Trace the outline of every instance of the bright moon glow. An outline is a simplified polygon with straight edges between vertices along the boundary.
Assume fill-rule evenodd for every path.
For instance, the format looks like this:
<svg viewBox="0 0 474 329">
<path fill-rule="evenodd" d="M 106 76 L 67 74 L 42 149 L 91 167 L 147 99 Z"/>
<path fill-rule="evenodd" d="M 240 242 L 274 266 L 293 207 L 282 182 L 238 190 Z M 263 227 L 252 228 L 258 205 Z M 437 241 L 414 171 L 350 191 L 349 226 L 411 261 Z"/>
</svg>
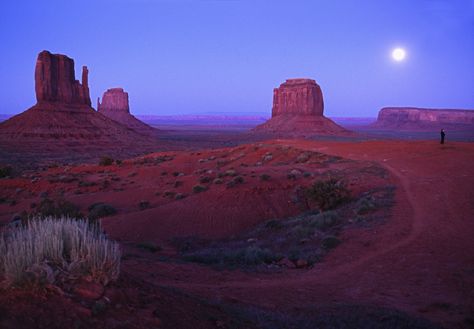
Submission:
<svg viewBox="0 0 474 329">
<path fill-rule="evenodd" d="M 399 62 L 404 60 L 406 56 L 406 53 L 404 49 L 400 48 L 397 48 L 392 51 L 392 56 L 394 60 Z"/>
</svg>

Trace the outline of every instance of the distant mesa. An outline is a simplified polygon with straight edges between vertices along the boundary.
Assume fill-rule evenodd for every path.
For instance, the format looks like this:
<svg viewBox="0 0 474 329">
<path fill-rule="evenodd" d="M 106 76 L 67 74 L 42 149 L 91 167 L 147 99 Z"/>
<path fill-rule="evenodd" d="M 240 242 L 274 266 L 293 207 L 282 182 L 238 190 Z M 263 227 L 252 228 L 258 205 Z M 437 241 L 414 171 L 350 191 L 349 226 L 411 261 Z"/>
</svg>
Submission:
<svg viewBox="0 0 474 329">
<path fill-rule="evenodd" d="M 52 54 L 47 51 L 41 51 L 37 58 L 35 70 L 35 87 L 37 103 L 29 109 L 5 121 L 0 124 L 0 144 L 5 148 L 17 153 L 21 149 L 25 152 L 39 153 L 41 157 L 49 153 L 59 153 L 78 158 L 93 154 L 122 154 L 123 150 L 131 150 L 128 155 L 141 154 L 145 147 L 148 151 L 154 149 L 154 140 L 137 133 L 133 130 L 95 111 L 91 106 L 88 81 L 88 69 L 84 66 L 82 70 L 82 83 L 75 79 L 74 62 L 71 58 L 60 54 Z M 82 151 L 74 155 L 73 149 Z"/>
<path fill-rule="evenodd" d="M 344 134 L 349 132 L 324 116 L 324 104 L 322 92 L 320 87 L 313 79 L 289 79 L 282 83 L 279 88 L 275 88 L 273 94 L 272 118 L 266 122 L 254 128 L 253 132 L 281 133 L 292 136 L 327 134 Z"/>
<path fill-rule="evenodd" d="M 431 129 L 438 128 L 461 129 L 465 128 L 470 129 L 474 128 L 474 110 L 437 109 L 432 109 L 409 107 L 388 107 L 380 109 L 377 120 L 374 124 L 374 127 L 389 129 Z"/>
<path fill-rule="evenodd" d="M 121 88 L 112 88 L 103 93 L 102 100 L 102 104 L 99 97 L 97 101 L 97 108 L 98 112 L 116 121 L 141 134 L 148 134 L 156 132 L 156 130 L 138 119 L 130 113 L 129 100 L 128 93 Z"/>
</svg>

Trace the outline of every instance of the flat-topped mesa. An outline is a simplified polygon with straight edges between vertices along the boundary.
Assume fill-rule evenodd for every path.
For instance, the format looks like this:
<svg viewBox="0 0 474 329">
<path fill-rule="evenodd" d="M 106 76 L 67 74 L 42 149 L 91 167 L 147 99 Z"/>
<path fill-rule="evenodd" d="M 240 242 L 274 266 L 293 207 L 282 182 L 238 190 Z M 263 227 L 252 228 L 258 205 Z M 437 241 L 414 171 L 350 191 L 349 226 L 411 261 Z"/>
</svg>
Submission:
<svg viewBox="0 0 474 329">
<path fill-rule="evenodd" d="M 88 69 L 84 65 L 82 69 L 82 85 L 75 77 L 74 61 L 65 55 L 57 54 L 52 54 L 46 50 L 39 53 L 36 63 L 35 72 L 35 87 L 37 104 L 50 103 L 56 103 L 72 105 L 82 105 L 91 106 L 91 102 L 89 93 L 88 78 Z"/>
<path fill-rule="evenodd" d="M 129 106 L 129 102 L 128 93 L 124 92 L 123 88 L 111 88 L 106 91 L 103 95 L 102 99 L 102 103 L 100 102 L 100 98 L 98 98 L 97 103 L 97 110 L 102 113 L 110 111 L 119 112 L 130 113 Z"/>
<path fill-rule="evenodd" d="M 279 88 L 274 88 L 273 97 L 272 118 L 281 115 L 304 115 L 323 116 L 324 106 L 322 92 L 320 86 L 312 79 L 299 78 L 297 79 L 287 79 L 286 82 L 282 83 Z"/>
<path fill-rule="evenodd" d="M 408 107 L 387 107 L 380 110 L 378 116 L 375 126 L 386 128 L 399 128 L 403 129 L 420 128 L 444 128 L 448 127 L 453 128 L 467 126 L 474 126 L 474 110 L 444 109 L 432 109 Z"/>
</svg>

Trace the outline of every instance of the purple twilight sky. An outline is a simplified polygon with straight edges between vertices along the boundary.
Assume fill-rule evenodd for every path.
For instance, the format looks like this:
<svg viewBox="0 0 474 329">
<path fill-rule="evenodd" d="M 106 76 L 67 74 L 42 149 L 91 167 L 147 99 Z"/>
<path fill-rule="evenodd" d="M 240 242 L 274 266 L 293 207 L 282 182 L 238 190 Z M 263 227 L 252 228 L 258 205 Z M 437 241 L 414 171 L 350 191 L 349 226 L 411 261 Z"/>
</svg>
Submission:
<svg viewBox="0 0 474 329">
<path fill-rule="evenodd" d="M 258 114 L 271 115 L 272 89 L 288 78 L 306 77 L 315 79 L 323 90 L 326 116 L 375 117 L 382 106 L 410 106 L 444 108 L 474 108 L 474 0 L 375 0 L 371 1 L 323 0 L 193 0 L 70 0 L 46 1 L 1 0 L 0 5 L 0 39 L 2 47 L 0 54 L 0 113 L 16 114 L 35 104 L 34 69 L 37 54 L 42 50 L 65 54 L 75 60 L 77 79 L 82 65 L 88 65 L 90 72 L 89 80 L 94 108 L 97 98 L 108 88 L 120 86 L 129 92 L 132 114 Z M 402 63 L 391 59 L 391 50 L 398 46 L 405 48 L 408 56 Z"/>
</svg>

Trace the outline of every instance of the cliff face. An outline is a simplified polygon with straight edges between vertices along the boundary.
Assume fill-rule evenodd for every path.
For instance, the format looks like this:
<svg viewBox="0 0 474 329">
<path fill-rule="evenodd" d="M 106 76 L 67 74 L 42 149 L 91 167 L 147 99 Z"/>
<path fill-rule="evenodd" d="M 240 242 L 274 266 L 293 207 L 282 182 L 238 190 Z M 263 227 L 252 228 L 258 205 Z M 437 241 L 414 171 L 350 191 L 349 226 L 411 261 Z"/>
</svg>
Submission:
<svg viewBox="0 0 474 329">
<path fill-rule="evenodd" d="M 86 66 L 83 66 L 82 75 L 82 84 L 75 79 L 74 61 L 70 58 L 64 55 L 58 54 L 52 54 L 48 51 L 42 51 L 37 58 L 35 70 L 35 86 L 36 96 L 38 104 L 47 103 L 55 103 L 73 105 L 80 105 L 91 106 L 88 83 L 88 70 Z"/>
<path fill-rule="evenodd" d="M 111 119 L 141 134 L 154 134 L 157 130 L 139 120 L 130 113 L 128 93 L 121 88 L 112 88 L 103 93 L 102 102 L 98 98 L 97 104 L 98 112 Z"/>
<path fill-rule="evenodd" d="M 474 110 L 462 110 L 440 109 L 408 108 L 394 107 L 380 109 L 375 127 L 386 128 L 412 129 L 421 128 L 434 128 L 470 126 L 474 126 Z"/>
<path fill-rule="evenodd" d="M 82 74 L 82 84 L 75 80 L 74 69 L 74 61 L 65 55 L 54 55 L 47 51 L 42 51 L 38 56 L 35 69 L 35 87 L 37 102 L 33 107 L 5 121 L 0 124 L 0 146 L 8 146 L 9 157 L 27 154 L 36 159 L 42 159 L 50 157 L 54 159 L 70 159 L 76 161 L 105 154 L 121 156 L 138 154 L 145 150 L 153 150 L 155 146 L 154 139 L 142 135 L 126 126 L 95 111 L 91 106 L 88 83 L 88 70 L 84 66 Z"/>
<path fill-rule="evenodd" d="M 279 88 L 274 89 L 272 113 L 272 117 L 280 115 L 306 115 L 323 116 L 324 105 L 322 92 L 320 87 L 313 79 L 288 79 L 286 82 L 281 84 Z"/>
<path fill-rule="evenodd" d="M 277 88 L 274 89 L 273 96 L 272 118 L 266 122 L 253 129 L 254 132 L 270 133 L 287 137 L 298 137 L 322 134 L 322 135 L 345 134 L 350 133 L 323 115 L 324 108 L 323 95 L 320 87 L 313 79 L 288 79 Z"/>
<path fill-rule="evenodd" d="M 102 104 L 98 98 L 97 109 L 98 111 L 103 113 L 108 112 L 113 112 L 130 113 L 129 108 L 129 102 L 128 93 L 121 88 L 112 88 L 103 93 Z"/>
</svg>

